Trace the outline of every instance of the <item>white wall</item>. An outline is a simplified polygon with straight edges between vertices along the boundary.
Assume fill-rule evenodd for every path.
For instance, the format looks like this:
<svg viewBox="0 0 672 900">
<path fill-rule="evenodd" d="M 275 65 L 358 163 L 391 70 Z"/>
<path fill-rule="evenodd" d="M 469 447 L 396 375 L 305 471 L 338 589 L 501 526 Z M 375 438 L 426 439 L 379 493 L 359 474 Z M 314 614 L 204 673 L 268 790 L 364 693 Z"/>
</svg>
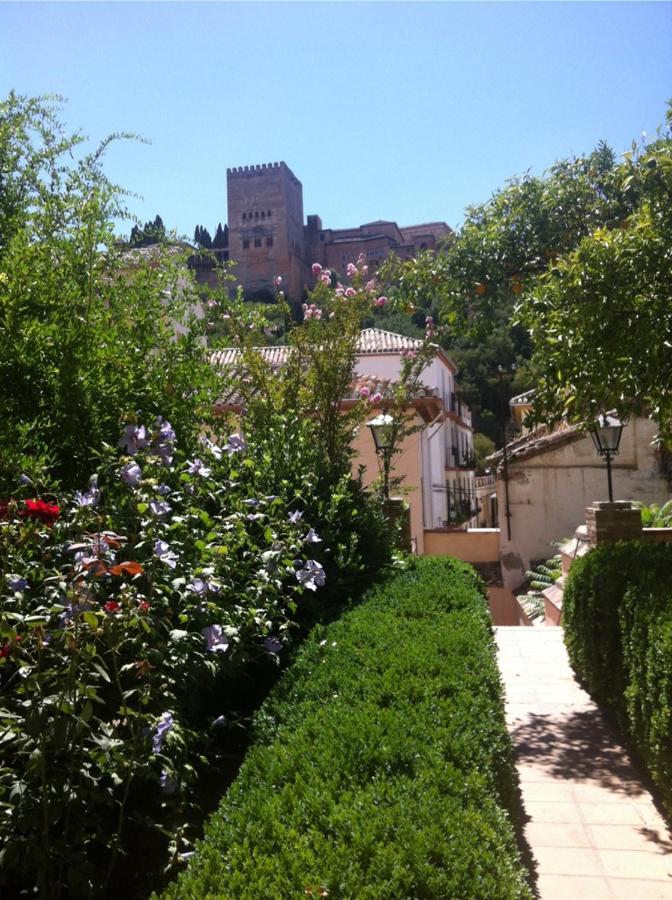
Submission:
<svg viewBox="0 0 672 900">
<path fill-rule="evenodd" d="M 497 482 L 502 568 L 505 586 L 515 589 L 523 582 L 531 561 L 550 557 L 555 551 L 551 542 L 573 536 L 576 527 L 585 521 L 585 508 L 595 501 L 608 499 L 606 463 L 596 454 L 590 435 L 586 434 L 577 440 L 520 461 L 509 460 L 509 492 L 511 516 L 511 541 L 508 540 L 505 512 L 505 489 L 500 465 Z M 652 443 L 657 430 L 656 424 L 647 419 L 635 418 L 624 428 L 619 455 L 612 462 L 614 499 L 639 500 L 647 504 L 668 499 L 672 492 L 665 479 L 660 473 L 656 450 Z"/>
</svg>

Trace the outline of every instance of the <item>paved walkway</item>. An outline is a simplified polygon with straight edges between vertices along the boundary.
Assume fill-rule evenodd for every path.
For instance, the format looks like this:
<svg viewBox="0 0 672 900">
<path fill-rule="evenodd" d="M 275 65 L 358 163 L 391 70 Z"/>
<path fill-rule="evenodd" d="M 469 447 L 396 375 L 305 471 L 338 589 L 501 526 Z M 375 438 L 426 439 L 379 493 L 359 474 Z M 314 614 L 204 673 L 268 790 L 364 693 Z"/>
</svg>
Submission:
<svg viewBox="0 0 672 900">
<path fill-rule="evenodd" d="M 672 838 L 626 753 L 592 701 L 573 678 L 559 627 L 496 627 L 500 666 L 506 691 L 508 724 L 516 748 L 518 769 L 527 821 L 524 834 L 537 863 L 539 896 L 544 900 L 617 900 L 649 900 L 672 897 Z"/>
</svg>

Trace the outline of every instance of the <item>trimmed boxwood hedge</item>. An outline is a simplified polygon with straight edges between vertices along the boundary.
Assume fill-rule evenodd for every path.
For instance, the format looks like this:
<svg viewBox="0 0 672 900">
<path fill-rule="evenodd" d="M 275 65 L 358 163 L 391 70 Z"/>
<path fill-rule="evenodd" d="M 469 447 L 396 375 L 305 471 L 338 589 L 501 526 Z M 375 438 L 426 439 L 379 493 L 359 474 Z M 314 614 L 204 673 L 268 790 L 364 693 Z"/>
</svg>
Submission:
<svg viewBox="0 0 672 900">
<path fill-rule="evenodd" d="M 599 546 L 572 565 L 564 592 L 564 610 L 565 640 L 573 667 L 596 701 L 612 713 L 658 785 L 668 812 L 672 815 L 672 545 L 639 541 Z"/>
<path fill-rule="evenodd" d="M 299 898 L 327 896 L 333 900 L 402 900 L 406 898 L 531 898 L 508 810 L 516 808 L 518 797 L 510 743 L 503 716 L 502 691 L 482 583 L 471 567 L 450 559 L 422 558 L 369 593 L 363 602 L 331 625 L 317 627 L 257 715 L 257 741 L 212 820 L 189 868 L 164 894 L 172 898 Z"/>
</svg>

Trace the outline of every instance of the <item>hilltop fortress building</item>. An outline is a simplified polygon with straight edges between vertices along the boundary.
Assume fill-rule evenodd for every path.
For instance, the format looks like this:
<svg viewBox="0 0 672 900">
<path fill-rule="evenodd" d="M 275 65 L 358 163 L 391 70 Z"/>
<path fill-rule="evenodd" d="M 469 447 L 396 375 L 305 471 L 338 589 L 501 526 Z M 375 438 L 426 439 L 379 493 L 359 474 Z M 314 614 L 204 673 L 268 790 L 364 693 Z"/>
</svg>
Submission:
<svg viewBox="0 0 672 900">
<path fill-rule="evenodd" d="M 233 272 L 249 297 L 262 296 L 274 290 L 273 279 L 279 275 L 287 295 L 298 300 L 313 281 L 310 267 L 314 261 L 342 275 L 348 263 L 356 261 L 360 254 L 364 255 L 372 273 L 392 251 L 402 258 L 409 258 L 426 249 L 433 249 L 452 234 L 452 229 L 443 221 L 400 228 L 395 222 L 382 220 L 347 229 L 324 229 L 319 215 L 309 215 L 304 225 L 302 184 L 284 162 L 227 168 L 228 223 L 229 235 L 228 257 L 236 263 Z"/>
</svg>

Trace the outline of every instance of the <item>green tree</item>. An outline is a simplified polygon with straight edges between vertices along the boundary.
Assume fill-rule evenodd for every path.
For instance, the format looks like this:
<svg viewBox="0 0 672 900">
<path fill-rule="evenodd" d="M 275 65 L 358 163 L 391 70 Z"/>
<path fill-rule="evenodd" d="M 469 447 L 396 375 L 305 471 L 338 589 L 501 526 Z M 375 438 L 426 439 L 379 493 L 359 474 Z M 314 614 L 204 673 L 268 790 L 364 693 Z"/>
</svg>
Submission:
<svg viewBox="0 0 672 900">
<path fill-rule="evenodd" d="M 613 151 L 602 141 L 590 155 L 556 163 L 543 177 L 524 176 L 513 180 L 485 203 L 467 208 L 464 224 L 449 246 L 439 253 L 428 252 L 405 262 L 391 257 L 381 271 L 388 293 L 411 314 L 420 309 L 446 327 L 442 342 L 459 364 L 462 394 L 473 410 L 475 428 L 500 443 L 506 407 L 501 401 L 497 372 L 500 365 L 509 370 L 513 364 L 518 369 L 508 395 L 533 387 L 534 381 L 528 365 L 533 349 L 527 329 L 516 324 L 515 308 L 523 296 L 533 290 L 540 276 L 561 256 L 569 252 L 598 227 L 617 227 L 637 207 L 637 188 L 623 184 Z"/>
<path fill-rule="evenodd" d="M 520 314 L 534 341 L 533 365 L 537 375 L 536 416 L 552 420 L 564 416 L 575 422 L 591 421 L 598 414 L 615 408 L 622 417 L 632 413 L 650 413 L 660 426 L 660 436 L 669 442 L 672 438 L 672 138 L 672 110 L 670 106 L 667 133 L 649 147 L 634 148 L 615 172 L 620 192 L 629 194 L 636 203 L 633 213 L 608 227 L 600 226 L 582 239 L 577 248 L 555 263 L 520 304 Z"/>
<path fill-rule="evenodd" d="M 211 235 L 206 228 L 200 225 L 197 225 L 194 233 L 194 241 L 200 248 L 209 249 L 213 247 Z"/>
<path fill-rule="evenodd" d="M 224 249 L 228 247 L 228 225 L 223 230 L 221 223 L 219 223 L 216 230 L 215 235 L 212 241 L 212 249 Z"/>
<path fill-rule="evenodd" d="M 22 470 L 42 478 L 45 461 L 53 465 L 53 475 L 63 484 L 80 485 L 90 472 L 95 455 L 104 443 L 116 443 L 122 423 L 131 416 L 167 416 L 183 435 L 186 443 L 193 442 L 216 397 L 217 385 L 202 337 L 205 325 L 192 314 L 199 296 L 179 255 L 157 248 L 151 259 L 120 250 L 113 231 L 113 221 L 124 213 L 122 192 L 108 181 L 102 171 L 102 156 L 115 136 L 106 139 L 96 151 L 73 161 L 71 155 L 81 141 L 67 136 L 58 120 L 54 102 L 12 96 L 0 104 L 3 165 L 19 167 L 3 173 L 3 182 L 12 189 L 0 199 L 3 244 L 0 254 L 0 486 L 11 486 Z M 159 215 L 150 225 L 156 235 L 164 228 Z"/>
</svg>

